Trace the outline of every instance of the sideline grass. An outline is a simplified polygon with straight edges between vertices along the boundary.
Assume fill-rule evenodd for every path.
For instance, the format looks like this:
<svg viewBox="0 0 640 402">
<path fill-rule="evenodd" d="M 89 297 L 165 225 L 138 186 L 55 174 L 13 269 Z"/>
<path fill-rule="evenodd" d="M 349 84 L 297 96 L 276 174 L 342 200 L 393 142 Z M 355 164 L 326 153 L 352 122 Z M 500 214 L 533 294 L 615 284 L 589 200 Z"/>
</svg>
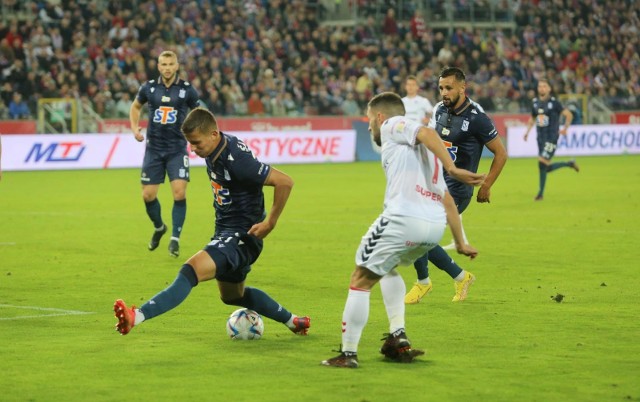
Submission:
<svg viewBox="0 0 640 402">
<path fill-rule="evenodd" d="M 234 308 L 220 303 L 214 282 L 201 283 L 180 307 L 137 328 L 125 338 L 113 331 L 112 302 L 119 297 L 139 305 L 172 281 L 184 260 L 204 245 L 214 228 L 210 193 L 203 168 L 194 168 L 188 194 L 188 213 L 178 260 L 168 257 L 166 237 L 156 252 L 146 251 L 151 226 L 145 215 L 138 187 L 138 170 L 38 172 L 4 172 L 0 190 L 0 387 L 3 401 L 147 401 L 151 400 L 328 401 L 619 401 L 640 400 L 640 344 L 638 252 L 640 217 L 640 156 L 580 158 L 580 174 L 564 168 L 549 175 L 544 202 L 532 202 L 537 188 L 537 164 L 533 159 L 511 160 L 492 192 L 491 205 L 472 203 L 464 217 L 466 232 L 481 254 L 476 261 L 455 260 L 478 276 L 467 302 L 452 304 L 453 283 L 441 270 L 432 270 L 434 290 L 423 303 L 407 307 L 407 331 L 415 346 L 427 349 L 427 355 L 414 365 L 384 363 L 378 351 L 388 324 L 378 288 L 372 292 L 370 318 L 360 345 L 360 370 L 345 370 L 321 367 L 318 362 L 333 355 L 340 342 L 340 319 L 358 241 L 381 209 L 384 181 L 380 165 L 372 163 L 280 167 L 297 181 L 289 203 L 248 282 L 266 291 L 294 312 L 313 316 L 310 337 L 295 337 L 282 325 L 266 320 L 266 336 L 258 342 L 232 342 L 225 337 L 225 318 Z M 168 185 L 162 186 L 160 196 L 165 220 L 171 215 Z M 416 279 L 412 267 L 401 270 L 408 287 Z M 57 311 L 37 309 L 60 309 L 91 313 L 82 315 L 53 315 Z M 560 294 L 565 296 L 559 304 L 550 298 Z"/>
</svg>

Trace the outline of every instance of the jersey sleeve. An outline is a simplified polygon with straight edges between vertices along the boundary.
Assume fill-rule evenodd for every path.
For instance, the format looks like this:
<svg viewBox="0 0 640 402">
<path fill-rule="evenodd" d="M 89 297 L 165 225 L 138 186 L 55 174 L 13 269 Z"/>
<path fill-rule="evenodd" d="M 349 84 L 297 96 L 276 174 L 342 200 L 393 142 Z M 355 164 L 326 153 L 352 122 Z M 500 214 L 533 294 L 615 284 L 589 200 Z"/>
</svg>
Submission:
<svg viewBox="0 0 640 402">
<path fill-rule="evenodd" d="M 564 109 L 564 107 L 560 101 L 556 99 L 554 107 L 558 114 L 560 114 Z"/>
<path fill-rule="evenodd" d="M 199 96 L 196 90 L 193 86 L 190 86 L 188 92 L 188 96 L 187 103 L 189 107 L 189 108 L 194 109 L 200 106 Z"/>
<path fill-rule="evenodd" d="M 408 144 L 412 146 L 416 146 L 416 140 L 417 134 L 422 125 L 421 123 L 406 118 L 394 121 L 392 128 L 392 137 L 396 142 L 404 144 Z"/>
<path fill-rule="evenodd" d="M 484 113 L 480 113 L 474 121 L 475 125 L 474 132 L 476 136 L 480 139 L 483 144 L 490 142 L 498 136 L 497 130 L 491 119 Z"/>
<path fill-rule="evenodd" d="M 434 110 L 431 115 L 430 119 L 427 125 L 427 127 L 431 128 L 435 130 L 436 128 L 436 115 L 435 110 Z"/>
<path fill-rule="evenodd" d="M 145 82 L 139 89 L 138 93 L 136 97 L 139 103 L 144 104 L 148 102 L 148 93 L 149 83 Z"/>
</svg>

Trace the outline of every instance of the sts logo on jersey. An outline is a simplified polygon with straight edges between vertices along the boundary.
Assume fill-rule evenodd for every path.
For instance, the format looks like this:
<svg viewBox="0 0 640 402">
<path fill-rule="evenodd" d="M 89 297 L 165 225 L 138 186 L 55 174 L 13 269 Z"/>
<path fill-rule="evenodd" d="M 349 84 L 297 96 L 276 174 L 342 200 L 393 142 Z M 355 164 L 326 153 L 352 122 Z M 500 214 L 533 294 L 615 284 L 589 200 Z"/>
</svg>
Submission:
<svg viewBox="0 0 640 402">
<path fill-rule="evenodd" d="M 453 143 L 449 141 L 443 141 L 443 143 L 448 151 L 450 155 L 452 160 L 455 162 L 457 158 L 457 156 L 458 146 L 453 145 Z"/>
<path fill-rule="evenodd" d="M 174 124 L 177 120 L 177 111 L 173 107 L 167 106 L 161 106 L 154 111 L 153 118 L 153 122 L 163 124 Z"/>
</svg>

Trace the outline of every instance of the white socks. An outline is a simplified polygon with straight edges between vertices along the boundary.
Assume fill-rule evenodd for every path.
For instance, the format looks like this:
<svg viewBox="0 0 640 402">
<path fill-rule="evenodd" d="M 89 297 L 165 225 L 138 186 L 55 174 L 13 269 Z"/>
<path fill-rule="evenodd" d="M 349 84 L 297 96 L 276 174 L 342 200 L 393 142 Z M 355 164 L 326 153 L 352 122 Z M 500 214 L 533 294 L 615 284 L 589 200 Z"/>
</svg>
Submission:
<svg viewBox="0 0 640 402">
<path fill-rule="evenodd" d="M 406 286 L 400 274 L 395 269 L 391 271 L 380 280 L 380 284 L 383 298 L 389 321 L 389 332 L 392 333 L 399 329 L 405 329 L 405 306 L 404 299 L 406 291 Z"/>
<path fill-rule="evenodd" d="M 135 315 L 134 326 L 136 326 L 143 322 L 145 319 L 144 315 L 140 309 L 135 309 Z"/>
<path fill-rule="evenodd" d="M 349 291 L 342 318 L 342 351 L 345 351 L 357 353 L 358 344 L 364 328 L 368 320 L 369 311 L 370 291 L 357 289 L 349 289 Z"/>
</svg>

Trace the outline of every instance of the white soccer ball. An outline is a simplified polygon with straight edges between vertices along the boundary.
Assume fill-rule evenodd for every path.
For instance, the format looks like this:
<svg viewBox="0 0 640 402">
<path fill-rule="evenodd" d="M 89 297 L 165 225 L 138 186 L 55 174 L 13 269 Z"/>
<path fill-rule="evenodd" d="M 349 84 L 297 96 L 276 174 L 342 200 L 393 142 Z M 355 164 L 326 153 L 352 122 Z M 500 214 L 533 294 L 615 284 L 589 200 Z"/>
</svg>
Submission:
<svg viewBox="0 0 640 402">
<path fill-rule="evenodd" d="M 261 338 L 264 332 L 264 323 L 260 315 L 251 309 L 242 308 L 232 312 L 227 321 L 226 330 L 231 339 L 238 340 L 256 340 Z"/>
</svg>

